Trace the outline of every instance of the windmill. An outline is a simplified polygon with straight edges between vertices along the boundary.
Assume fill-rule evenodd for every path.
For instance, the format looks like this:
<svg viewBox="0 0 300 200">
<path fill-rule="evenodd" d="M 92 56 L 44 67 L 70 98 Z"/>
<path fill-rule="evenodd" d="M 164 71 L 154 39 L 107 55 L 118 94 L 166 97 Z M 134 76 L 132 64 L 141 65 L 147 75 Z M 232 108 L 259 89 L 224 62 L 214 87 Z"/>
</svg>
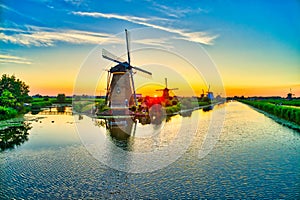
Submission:
<svg viewBox="0 0 300 200">
<path fill-rule="evenodd" d="M 293 94 L 291 89 L 290 87 L 290 91 L 287 95 L 287 99 L 290 100 L 292 100 L 293 97 L 292 96 L 296 95 L 294 94 Z"/>
<path fill-rule="evenodd" d="M 167 86 L 163 89 L 158 89 L 155 91 L 163 91 L 163 93 L 162 97 L 165 99 L 169 99 L 169 91 L 172 90 L 178 90 L 178 88 L 175 88 L 169 89 L 167 83 L 167 78 L 165 78 L 165 86 Z"/>
<path fill-rule="evenodd" d="M 214 99 L 214 95 L 213 92 L 210 91 L 210 85 L 209 85 L 207 93 L 207 97 L 209 100 L 213 100 Z"/>
<path fill-rule="evenodd" d="M 127 61 L 120 61 L 121 59 L 104 49 L 102 51 L 102 57 L 106 59 L 114 62 L 118 64 L 108 70 L 106 92 L 107 90 L 106 97 L 106 103 L 110 108 L 114 110 L 123 109 L 127 109 L 133 105 L 137 106 L 137 101 L 135 88 L 133 76 L 133 69 L 141 72 L 151 76 L 152 73 L 135 66 L 132 66 L 130 57 L 129 40 L 128 32 L 125 28 L 126 45 L 127 49 Z"/>
<path fill-rule="evenodd" d="M 202 98 L 204 98 L 204 90 L 202 89 L 201 99 Z"/>
</svg>

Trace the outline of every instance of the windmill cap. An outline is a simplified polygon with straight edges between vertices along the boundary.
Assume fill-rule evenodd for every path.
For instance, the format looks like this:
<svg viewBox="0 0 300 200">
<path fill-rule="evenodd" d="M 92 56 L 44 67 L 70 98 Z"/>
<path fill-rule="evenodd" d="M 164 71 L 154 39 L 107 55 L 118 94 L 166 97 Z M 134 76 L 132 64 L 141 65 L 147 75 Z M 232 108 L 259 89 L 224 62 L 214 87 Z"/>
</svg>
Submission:
<svg viewBox="0 0 300 200">
<path fill-rule="evenodd" d="M 118 72 L 126 72 L 127 69 L 129 69 L 129 67 L 128 63 L 124 62 L 124 63 L 119 64 L 111 68 L 110 71 L 111 73 Z"/>
</svg>

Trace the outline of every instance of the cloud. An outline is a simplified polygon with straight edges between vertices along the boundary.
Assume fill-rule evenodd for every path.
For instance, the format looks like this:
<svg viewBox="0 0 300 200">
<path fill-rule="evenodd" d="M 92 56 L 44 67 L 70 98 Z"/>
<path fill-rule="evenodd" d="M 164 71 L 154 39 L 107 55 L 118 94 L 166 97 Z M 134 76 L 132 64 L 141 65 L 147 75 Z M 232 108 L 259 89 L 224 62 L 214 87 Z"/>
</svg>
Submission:
<svg viewBox="0 0 300 200">
<path fill-rule="evenodd" d="M 212 45 L 214 40 L 219 36 L 217 35 L 210 35 L 209 33 L 205 32 L 194 32 L 188 31 L 181 29 L 169 28 L 166 26 L 157 25 L 150 22 L 155 21 L 154 18 L 143 18 L 139 17 L 122 15 L 112 14 L 108 14 L 97 12 L 72 12 L 72 14 L 82 16 L 86 16 L 100 18 L 114 19 L 118 19 L 131 22 L 137 24 L 161 30 L 179 35 L 179 37 L 178 38 L 190 41 L 204 44 L 208 45 Z M 162 20 L 166 20 L 168 19 L 158 18 Z"/>
<path fill-rule="evenodd" d="M 24 64 L 29 65 L 33 63 L 29 60 L 25 58 L 15 56 L 0 54 L 0 64 L 5 64 L 9 63 L 18 64 Z"/>
<path fill-rule="evenodd" d="M 56 29 L 50 28 L 25 25 L 21 27 L 17 26 L 14 28 L 0 28 L 0 40 L 5 43 L 9 43 L 21 45 L 26 46 L 54 46 L 58 42 L 62 42 L 76 44 L 99 44 L 103 42 L 108 42 L 108 38 L 110 43 L 115 43 L 124 42 L 117 38 L 111 34 L 104 33 L 100 33 L 67 29 Z M 153 17 L 146 18 L 133 16 L 113 14 L 108 14 L 97 12 L 72 12 L 72 14 L 80 16 L 86 16 L 98 18 L 117 19 L 152 28 L 162 30 L 167 32 L 177 34 L 176 38 L 204 44 L 209 45 L 213 44 L 213 41 L 219 36 L 210 34 L 207 32 L 194 32 L 181 29 L 170 28 L 166 24 L 172 22 L 172 20 L 163 18 Z M 151 44 L 159 45 L 158 40 Z M 157 25 L 158 22 L 161 25 Z"/>
<path fill-rule="evenodd" d="M 54 46 L 55 42 L 63 42 L 79 44 L 98 44 L 105 41 L 109 38 L 111 43 L 116 43 L 120 41 L 116 38 L 113 38 L 113 36 L 109 34 L 84 31 L 72 30 L 57 30 L 49 28 L 32 26 L 27 26 L 27 30 L 7 28 L 0 28 L 2 32 L 0 34 L 0 38 L 3 42 L 17 44 L 27 46 Z M 3 32 L 9 32 L 13 34 L 6 34 Z"/>
<path fill-rule="evenodd" d="M 182 38 L 179 37 L 180 39 L 184 39 L 195 42 L 200 43 L 206 44 L 208 45 L 212 45 L 214 40 L 219 36 L 217 35 L 209 35 L 208 33 L 204 32 L 182 32 L 182 35 L 181 33 Z"/>
<path fill-rule="evenodd" d="M 2 7 L 3 11 L 5 10 L 9 12 L 11 12 L 18 15 L 24 19 L 25 18 L 31 20 L 31 21 L 41 23 L 39 20 L 31 16 L 26 15 L 10 7 L 6 6 L 2 4 L 0 4 L 0 7 L 1 9 Z M 1 15 L 1 12 L 2 10 L 0 9 L 0 15 Z"/>
<path fill-rule="evenodd" d="M 166 19 L 157 17 L 145 18 L 132 16 L 124 15 L 112 14 L 108 14 L 97 12 L 84 12 L 76 11 L 78 12 L 73 11 L 72 14 L 82 16 L 88 16 L 97 18 L 102 17 L 100 18 L 113 19 L 118 19 L 127 21 L 135 23 L 140 22 L 144 22 L 156 20 L 163 21 L 169 21 L 169 19 Z"/>
<path fill-rule="evenodd" d="M 170 43 L 169 43 L 167 38 L 151 38 L 147 39 L 138 39 L 134 41 L 134 43 L 147 45 L 150 46 L 162 46 L 170 48 L 172 48 L 172 44 L 171 46 Z"/>
<path fill-rule="evenodd" d="M 154 1 L 148 1 L 151 2 L 153 6 L 151 6 L 152 9 L 158 11 L 163 14 L 170 17 L 178 18 L 183 17 L 187 14 L 189 13 L 193 13 L 206 12 L 206 11 L 200 8 L 195 9 L 189 8 L 173 8 L 165 5 L 159 4 Z"/>
</svg>

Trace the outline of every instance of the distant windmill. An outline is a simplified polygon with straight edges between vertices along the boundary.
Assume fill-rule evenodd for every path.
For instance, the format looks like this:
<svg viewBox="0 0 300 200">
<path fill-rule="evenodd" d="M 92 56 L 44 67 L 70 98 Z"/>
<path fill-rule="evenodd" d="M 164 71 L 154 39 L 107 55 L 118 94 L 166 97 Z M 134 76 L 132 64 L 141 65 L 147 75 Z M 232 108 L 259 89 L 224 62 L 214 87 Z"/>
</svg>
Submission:
<svg viewBox="0 0 300 200">
<path fill-rule="evenodd" d="M 126 40 L 127 52 L 127 61 L 123 62 L 116 56 L 104 49 L 103 48 L 102 54 L 103 58 L 107 59 L 114 62 L 119 64 L 113 67 L 108 70 L 107 80 L 106 97 L 106 102 L 108 106 L 112 109 L 127 108 L 132 105 L 137 105 L 137 101 L 134 81 L 133 76 L 133 69 L 149 75 L 150 75 L 151 77 L 152 73 L 135 66 L 132 66 L 130 60 L 129 39 L 127 30 L 125 29 Z"/>
<path fill-rule="evenodd" d="M 174 88 L 170 89 L 168 88 L 167 79 L 166 77 L 165 80 L 165 86 L 167 86 L 163 89 L 158 89 L 155 91 L 163 91 L 163 95 L 161 96 L 165 99 L 168 99 L 169 97 L 169 91 L 172 90 L 178 90 L 178 88 Z"/>
<path fill-rule="evenodd" d="M 201 98 L 205 98 L 204 97 L 205 93 L 204 95 L 204 90 L 202 89 L 202 90 Z"/>
<path fill-rule="evenodd" d="M 209 100 L 213 100 L 214 99 L 214 95 L 213 92 L 210 91 L 210 85 L 209 85 L 207 93 L 207 97 Z"/>
<path fill-rule="evenodd" d="M 287 94 L 287 98 L 288 100 L 292 100 L 293 97 L 291 97 L 295 95 L 294 93 L 293 95 L 291 88 L 290 89 L 290 93 Z"/>
</svg>

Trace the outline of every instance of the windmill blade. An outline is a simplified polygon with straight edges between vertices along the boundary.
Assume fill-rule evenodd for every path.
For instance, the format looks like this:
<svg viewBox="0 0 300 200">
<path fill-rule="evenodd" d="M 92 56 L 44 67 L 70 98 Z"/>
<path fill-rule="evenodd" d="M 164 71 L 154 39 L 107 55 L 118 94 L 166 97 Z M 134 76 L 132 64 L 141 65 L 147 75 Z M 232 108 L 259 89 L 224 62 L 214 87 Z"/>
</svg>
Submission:
<svg viewBox="0 0 300 200">
<path fill-rule="evenodd" d="M 133 134 L 131 135 L 135 136 L 137 126 L 137 122 L 138 121 L 134 120 L 134 123 Z"/>
<path fill-rule="evenodd" d="M 102 49 L 102 57 L 111 61 L 121 64 L 124 62 L 123 59 L 120 58 L 116 56 L 108 51 L 104 49 Z"/>
<path fill-rule="evenodd" d="M 157 89 L 154 91 L 164 91 L 164 89 Z"/>
<path fill-rule="evenodd" d="M 128 60 L 129 66 L 130 64 L 130 55 L 129 40 L 129 34 L 127 30 L 128 29 L 125 29 L 126 41 L 127 52 Z"/>
<path fill-rule="evenodd" d="M 171 88 L 173 89 L 168 89 L 171 90 L 179 90 L 179 88 Z"/>
<path fill-rule="evenodd" d="M 138 67 L 131 67 L 134 69 L 138 71 L 142 72 L 151 76 L 152 76 L 152 73 Z"/>
<path fill-rule="evenodd" d="M 152 79 L 152 76 L 150 74 L 142 72 L 143 71 L 134 70 L 133 68 L 134 72 L 133 70 L 134 76 L 136 73 L 136 75 L 147 78 L 148 79 Z"/>
<path fill-rule="evenodd" d="M 166 88 L 168 88 L 167 83 L 167 78 L 165 78 L 165 84 Z"/>
<path fill-rule="evenodd" d="M 131 69 L 129 71 L 131 79 L 132 87 L 133 91 L 134 99 L 135 106 L 137 106 L 138 102 L 137 104 L 137 100 L 135 88 L 133 76 L 133 73 Z"/>
</svg>

